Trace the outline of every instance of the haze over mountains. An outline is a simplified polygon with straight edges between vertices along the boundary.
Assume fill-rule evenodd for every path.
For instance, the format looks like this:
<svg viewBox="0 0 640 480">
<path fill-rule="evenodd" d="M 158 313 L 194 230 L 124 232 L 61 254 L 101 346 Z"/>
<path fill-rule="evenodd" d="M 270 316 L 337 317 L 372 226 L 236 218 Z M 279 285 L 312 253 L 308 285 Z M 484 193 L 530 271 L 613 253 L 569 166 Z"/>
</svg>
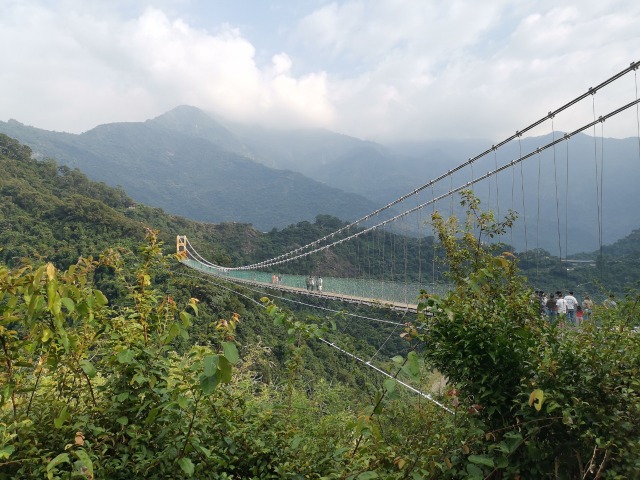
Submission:
<svg viewBox="0 0 640 480">
<path fill-rule="evenodd" d="M 181 106 L 146 122 L 105 124 L 79 135 L 48 131 L 24 125 L 15 120 L 0 123 L 0 131 L 30 146 L 38 158 L 51 157 L 61 164 L 78 168 L 92 179 L 120 186 L 135 200 L 191 219 L 216 223 L 226 221 L 249 223 L 264 231 L 315 218 L 318 214 L 329 214 L 345 220 L 352 220 L 370 212 L 422 185 L 489 147 L 491 142 L 475 141 L 429 142 L 386 146 L 323 130 L 269 130 L 259 127 L 235 124 L 216 119 L 195 107 Z M 603 242 L 610 243 L 628 234 L 640 224 L 640 210 L 636 196 L 636 186 L 640 181 L 638 139 L 605 139 L 603 150 L 601 140 L 581 134 L 572 138 L 567 146 L 545 150 L 538 157 L 500 174 L 497 181 L 477 185 L 476 192 L 485 203 L 502 214 L 509 208 L 516 210 L 529 226 L 525 243 L 524 229 L 516 230 L 510 239 L 519 249 L 540 247 L 557 254 L 559 243 L 570 252 L 591 251 L 598 248 L 601 222 Z M 557 132 L 547 137 L 528 138 L 504 147 L 474 164 L 474 171 L 462 171 L 405 207 L 410 208 L 518 157 L 558 137 Z M 596 180 L 596 163 L 603 174 L 602 183 Z"/>
</svg>

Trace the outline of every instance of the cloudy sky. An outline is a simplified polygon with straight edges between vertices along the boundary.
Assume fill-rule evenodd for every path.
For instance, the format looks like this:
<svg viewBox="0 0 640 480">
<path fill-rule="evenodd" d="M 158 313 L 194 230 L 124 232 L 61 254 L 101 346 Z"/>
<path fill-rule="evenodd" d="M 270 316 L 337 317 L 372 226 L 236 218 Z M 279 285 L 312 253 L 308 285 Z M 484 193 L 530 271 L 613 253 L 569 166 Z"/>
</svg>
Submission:
<svg viewBox="0 0 640 480">
<path fill-rule="evenodd" d="M 321 127 L 361 138 L 382 141 L 446 138 L 481 138 L 499 140 L 519 130 L 640 59 L 640 2 L 636 0 L 475 0 L 268 0 L 0 0 L 0 120 L 14 119 L 41 128 L 79 133 L 102 123 L 147 120 L 181 104 L 190 104 L 233 120 L 285 127 L 300 126 Z M 581 110 L 556 120 L 556 129 L 568 130 L 611 108 L 635 99 L 639 72 L 629 74 L 609 92 L 598 93 Z M 610 136 L 637 136 L 636 111 L 630 117 L 606 127 Z"/>
</svg>

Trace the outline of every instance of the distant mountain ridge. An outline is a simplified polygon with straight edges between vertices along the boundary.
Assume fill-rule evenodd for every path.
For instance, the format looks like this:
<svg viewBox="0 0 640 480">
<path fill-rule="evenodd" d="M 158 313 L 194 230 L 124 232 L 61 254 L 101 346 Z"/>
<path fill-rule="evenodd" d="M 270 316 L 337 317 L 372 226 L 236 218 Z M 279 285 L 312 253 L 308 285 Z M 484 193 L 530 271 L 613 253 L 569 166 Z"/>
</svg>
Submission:
<svg viewBox="0 0 640 480">
<path fill-rule="evenodd" d="M 234 123 L 215 118 L 195 107 L 181 106 L 145 122 L 105 124 L 79 135 L 41 130 L 14 121 L 0 122 L 0 130 L 30 146 L 38 157 L 53 157 L 63 164 L 79 168 L 91 178 L 122 187 L 133 199 L 192 219 L 211 222 L 233 221 L 252 224 L 261 231 L 280 228 L 324 214 L 351 221 L 396 199 L 491 147 L 490 141 L 475 140 L 398 143 L 387 146 L 320 129 L 279 130 Z M 512 242 L 518 250 L 543 248 L 557 255 L 598 249 L 600 233 L 605 244 L 618 240 L 640 225 L 640 203 L 636 200 L 640 174 L 637 138 L 611 139 L 598 139 L 580 133 L 565 144 L 546 150 L 517 167 L 473 187 L 485 207 L 502 214 L 512 207 L 529 228 L 526 237 L 522 228 L 503 241 Z M 444 193 L 559 137 L 560 131 L 542 137 L 524 138 L 501 148 L 411 200 L 410 207 Z M 431 208 L 457 211 L 457 195 Z M 603 180 L 596 180 L 596 161 Z M 601 188 L 604 193 L 602 205 L 597 197 Z M 429 220 L 426 212 L 420 221 Z"/>
<path fill-rule="evenodd" d="M 638 138 L 598 138 L 580 133 L 552 148 L 548 148 L 487 180 L 474 184 L 472 188 L 482 202 L 483 207 L 503 216 L 510 208 L 516 211 L 519 219 L 515 230 L 502 240 L 512 244 L 520 251 L 539 247 L 562 257 L 580 252 L 597 250 L 600 243 L 609 244 L 623 237 L 640 224 L 640 199 L 637 194 L 637 186 L 640 182 L 640 157 Z M 401 197 L 486 151 L 490 153 L 475 161 L 472 168 L 466 167 L 406 202 L 407 208 L 429 201 L 484 175 L 562 137 L 565 132 L 554 132 L 538 137 L 524 137 L 518 141 L 511 142 L 492 152 L 490 140 L 450 140 L 397 143 L 385 146 L 323 131 L 291 131 L 289 137 L 282 131 L 269 132 L 262 129 L 229 126 L 246 145 L 268 155 L 263 161 L 276 165 L 293 167 L 295 158 L 300 159 L 297 170 L 314 179 L 363 196 L 382 205 Z M 461 214 L 458 194 L 424 210 L 428 213 L 433 209 Z M 304 138 L 316 139 L 305 143 Z"/>
<path fill-rule="evenodd" d="M 376 208 L 376 204 L 358 195 L 327 186 L 293 171 L 273 169 L 250 159 L 250 152 L 227 130 L 201 111 L 192 107 L 180 107 L 147 122 L 103 124 L 80 135 L 46 131 L 12 121 L 0 123 L 0 131 L 30 146 L 38 158 L 50 157 L 67 166 L 79 168 L 91 178 L 115 186 L 121 186 L 134 200 L 164 209 L 169 212 L 200 221 L 215 222 L 232 221 L 252 224 L 260 230 L 282 227 L 304 220 L 313 220 L 319 214 L 327 214 L 348 220 L 361 216 Z"/>
</svg>

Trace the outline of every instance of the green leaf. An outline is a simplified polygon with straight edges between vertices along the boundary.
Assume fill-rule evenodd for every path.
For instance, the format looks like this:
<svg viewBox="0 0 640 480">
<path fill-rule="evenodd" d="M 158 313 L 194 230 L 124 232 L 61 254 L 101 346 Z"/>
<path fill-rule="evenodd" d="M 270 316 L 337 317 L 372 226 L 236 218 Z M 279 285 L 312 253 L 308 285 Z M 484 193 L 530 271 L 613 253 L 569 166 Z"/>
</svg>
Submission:
<svg viewBox="0 0 640 480">
<path fill-rule="evenodd" d="M 225 358 L 232 364 L 237 364 L 239 360 L 239 354 L 237 348 L 235 344 L 231 342 L 223 342 L 222 347 L 223 345 L 223 350 Z"/>
<path fill-rule="evenodd" d="M 210 395 L 214 391 L 217 386 L 219 382 L 219 377 L 217 374 L 210 376 L 204 376 L 204 375 L 200 377 L 200 387 L 205 395 Z"/>
<path fill-rule="evenodd" d="M 61 428 L 65 421 L 69 419 L 70 415 L 67 410 L 67 406 L 65 405 L 62 409 L 59 415 L 55 420 L 54 418 L 54 424 L 55 428 Z"/>
<path fill-rule="evenodd" d="M 96 303 L 100 306 L 104 306 L 108 304 L 108 300 L 106 297 L 100 290 L 94 289 L 93 292 L 95 299 Z"/>
<path fill-rule="evenodd" d="M 189 335 L 187 329 L 185 328 L 181 328 L 180 331 L 180 337 L 184 339 L 184 340 L 188 340 L 189 339 Z"/>
<path fill-rule="evenodd" d="M 95 368 L 89 360 L 84 359 L 79 362 L 80 366 L 84 372 L 89 378 L 93 378 L 96 376 L 97 372 Z"/>
<path fill-rule="evenodd" d="M 116 400 L 119 402 L 121 402 L 129 398 L 129 392 L 122 392 L 116 396 Z"/>
<path fill-rule="evenodd" d="M 468 458 L 469 461 L 476 464 L 484 465 L 489 467 L 493 467 L 495 466 L 494 462 L 492 458 L 485 455 L 470 455 Z"/>
<path fill-rule="evenodd" d="M 229 383 L 232 378 L 232 367 L 230 363 L 225 356 L 219 357 L 218 366 L 220 373 L 220 381 L 223 383 Z"/>
<path fill-rule="evenodd" d="M 175 338 L 179 335 L 181 331 L 181 327 L 176 323 L 174 323 L 170 328 L 168 334 L 169 340 L 171 340 Z"/>
<path fill-rule="evenodd" d="M 43 331 L 42 336 L 42 342 L 45 343 L 52 337 L 52 332 L 49 328 L 45 328 Z"/>
<path fill-rule="evenodd" d="M 208 355 L 204 357 L 203 366 L 204 364 L 204 370 L 203 372 L 206 377 L 210 377 L 216 374 L 218 366 L 218 355 Z"/>
<path fill-rule="evenodd" d="M 294 450 L 296 450 L 303 439 L 303 437 L 301 436 L 295 436 L 290 443 L 290 448 Z"/>
<path fill-rule="evenodd" d="M 392 360 L 393 362 L 399 365 L 400 365 L 404 362 L 404 358 L 402 356 L 398 355 L 397 355 L 392 358 Z"/>
<path fill-rule="evenodd" d="M 187 398 L 183 396 L 178 396 L 177 401 L 178 406 L 182 409 L 185 410 L 189 406 L 189 402 Z"/>
<path fill-rule="evenodd" d="M 363 472 L 357 476 L 357 480 L 367 480 L 372 479 L 379 478 L 377 473 L 374 471 L 366 471 L 368 472 Z"/>
<path fill-rule="evenodd" d="M 180 312 L 179 316 L 182 322 L 182 324 L 185 328 L 190 326 L 191 324 L 192 315 L 187 312 L 183 311 L 181 312 Z"/>
<path fill-rule="evenodd" d="M 53 459 L 47 464 L 46 470 L 50 479 L 52 476 L 48 474 L 50 474 L 55 467 L 63 463 L 70 463 L 70 459 L 68 454 L 66 453 L 61 453 Z"/>
<path fill-rule="evenodd" d="M 198 309 L 197 304 L 198 300 L 194 298 L 191 298 L 188 305 L 192 308 L 196 316 L 198 315 Z"/>
<path fill-rule="evenodd" d="M 536 389 L 531 392 L 529 399 L 529 406 L 534 406 L 537 411 L 540 411 L 544 400 L 544 394 L 543 390 L 539 389 Z"/>
<path fill-rule="evenodd" d="M 70 345 L 69 338 L 66 331 L 62 330 L 60 333 L 60 341 L 63 346 L 65 350 L 65 352 L 69 352 L 70 350 Z"/>
<path fill-rule="evenodd" d="M 12 445 L 6 445 L 1 448 L 0 449 L 0 459 L 8 459 L 13 452 L 15 451 L 15 447 Z"/>
<path fill-rule="evenodd" d="M 502 441 L 497 445 L 497 449 L 501 451 L 503 453 L 507 454 L 511 453 L 509 448 L 507 445 L 504 441 Z"/>
<path fill-rule="evenodd" d="M 55 279 L 53 279 L 47 283 L 48 310 L 52 311 L 54 306 L 57 294 L 57 283 Z"/>
<path fill-rule="evenodd" d="M 80 449 L 73 452 L 76 456 L 78 458 L 78 462 L 76 462 L 76 466 L 80 468 L 77 469 L 83 474 L 83 477 L 89 478 L 93 478 L 93 465 L 91 460 L 87 453 L 82 449 Z"/>
<path fill-rule="evenodd" d="M 420 369 L 419 358 L 415 351 L 411 351 L 407 356 L 407 362 L 402 369 L 404 373 L 408 375 L 410 379 L 414 380 L 414 381 L 419 379 Z"/>
<path fill-rule="evenodd" d="M 117 417 L 116 422 L 123 426 L 127 425 L 129 423 L 128 418 L 127 416 L 122 416 L 118 418 Z"/>
<path fill-rule="evenodd" d="M 70 298 L 66 297 L 62 297 L 61 300 L 62 305 L 64 306 L 69 313 L 72 313 L 75 309 L 75 305 L 74 301 Z"/>
<path fill-rule="evenodd" d="M 395 389 L 397 384 L 396 380 L 392 378 L 389 378 L 384 381 L 384 386 L 385 390 L 389 393 L 392 393 Z"/>
<path fill-rule="evenodd" d="M 183 472 L 189 477 L 193 475 L 195 469 L 193 463 L 189 458 L 183 457 L 178 460 L 178 463 Z"/>
<path fill-rule="evenodd" d="M 132 362 L 135 356 L 134 352 L 128 349 L 127 349 L 120 351 L 117 355 L 117 361 L 120 363 L 124 364 L 128 364 Z"/>
<path fill-rule="evenodd" d="M 149 380 L 148 378 L 140 373 L 137 373 L 133 376 L 132 381 L 136 382 L 139 385 L 141 385 Z"/>
<path fill-rule="evenodd" d="M 153 423 L 160 412 L 160 409 L 156 407 L 156 408 L 151 409 L 144 422 L 146 424 L 144 425 L 149 425 Z"/>
<path fill-rule="evenodd" d="M 481 469 L 471 463 L 470 463 L 468 464 L 467 464 L 466 468 L 468 475 L 466 478 L 470 480 L 479 480 L 484 479 L 484 475 Z"/>
<path fill-rule="evenodd" d="M 56 270 L 54 265 L 50 262 L 49 261 L 46 265 L 46 271 L 48 280 L 51 281 L 55 278 L 56 274 Z"/>
</svg>

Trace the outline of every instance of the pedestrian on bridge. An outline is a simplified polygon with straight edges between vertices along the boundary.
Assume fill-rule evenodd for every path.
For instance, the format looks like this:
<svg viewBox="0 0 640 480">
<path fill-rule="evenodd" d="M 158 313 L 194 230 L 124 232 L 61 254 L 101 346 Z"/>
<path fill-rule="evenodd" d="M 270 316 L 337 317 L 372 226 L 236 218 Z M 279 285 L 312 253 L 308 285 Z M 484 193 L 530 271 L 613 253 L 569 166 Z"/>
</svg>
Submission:
<svg viewBox="0 0 640 480">
<path fill-rule="evenodd" d="M 603 302 L 603 306 L 608 309 L 612 309 L 616 307 L 618 305 L 617 304 L 615 300 L 614 294 L 610 294 L 608 299 L 607 299 Z"/>
<path fill-rule="evenodd" d="M 588 294 L 584 296 L 584 299 L 582 304 L 583 314 L 584 320 L 590 320 L 594 305 L 592 300 L 591 300 L 589 295 Z"/>
<path fill-rule="evenodd" d="M 535 293 L 537 294 L 537 300 L 539 304 L 540 314 L 542 317 L 546 317 L 548 315 L 547 304 L 548 299 L 546 295 L 543 291 L 539 291 Z"/>
<path fill-rule="evenodd" d="M 567 311 L 567 304 L 561 291 L 557 291 L 556 294 L 556 300 L 558 316 L 559 321 L 564 321 L 566 317 Z"/>
<path fill-rule="evenodd" d="M 553 326 L 557 321 L 558 315 L 558 311 L 557 302 L 555 298 L 554 294 L 550 294 L 548 301 L 547 299 L 546 308 L 548 315 L 549 321 Z"/>
<path fill-rule="evenodd" d="M 314 291 L 316 286 L 316 281 L 315 277 L 309 276 L 308 276 L 306 280 L 306 284 L 308 292 L 309 291 Z"/>
<path fill-rule="evenodd" d="M 576 308 L 578 305 L 578 301 L 573 295 L 573 291 L 570 291 L 569 294 L 564 297 L 564 301 L 566 305 L 566 310 L 567 320 L 575 326 L 576 325 Z"/>
</svg>

